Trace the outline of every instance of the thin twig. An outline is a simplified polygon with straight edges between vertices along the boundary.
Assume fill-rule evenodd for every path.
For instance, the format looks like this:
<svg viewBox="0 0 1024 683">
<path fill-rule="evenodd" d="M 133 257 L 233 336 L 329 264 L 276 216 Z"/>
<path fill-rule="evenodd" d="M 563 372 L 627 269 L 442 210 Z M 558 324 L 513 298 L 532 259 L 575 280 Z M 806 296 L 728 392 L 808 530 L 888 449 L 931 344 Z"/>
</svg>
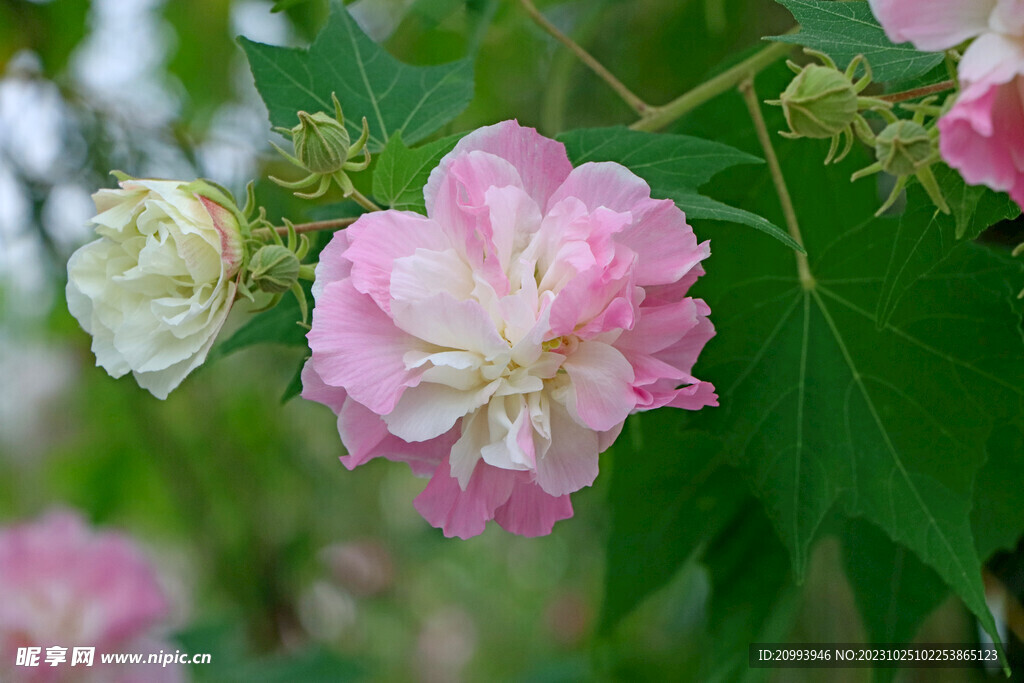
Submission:
<svg viewBox="0 0 1024 683">
<path fill-rule="evenodd" d="M 774 42 L 745 60 L 690 90 L 667 104 L 652 108 L 629 128 L 636 130 L 647 131 L 658 131 L 697 107 L 735 87 L 744 79 L 751 78 L 790 52 L 793 46 L 783 42 Z"/>
<path fill-rule="evenodd" d="M 747 106 L 766 160 L 783 212 L 789 234 L 802 247 L 804 246 L 796 214 L 777 155 L 774 150 L 768 130 L 760 108 L 760 102 L 757 96 L 752 78 L 747 78 L 738 86 Z M 800 281 L 805 290 L 814 289 L 815 282 L 809 268 L 808 258 L 804 253 L 795 252 Z"/>
<path fill-rule="evenodd" d="M 875 98 L 890 102 L 900 102 L 915 99 L 929 95 L 954 89 L 957 85 L 952 79 L 938 83 L 902 92 L 874 96 Z"/>
<path fill-rule="evenodd" d="M 357 202 L 361 206 L 369 211 L 378 211 L 382 210 L 381 207 L 376 204 L 360 192 L 353 189 L 349 197 Z"/>
<path fill-rule="evenodd" d="M 332 230 L 345 227 L 355 222 L 358 217 L 348 217 L 344 218 L 297 224 L 294 224 L 295 232 L 299 234 L 304 233 L 328 230 Z M 288 234 L 288 226 L 275 226 L 274 230 L 279 234 L 283 236 Z M 262 228 L 252 231 L 255 233 L 260 233 L 267 234 L 267 229 Z"/>
<path fill-rule="evenodd" d="M 520 0 L 520 3 L 534 22 L 569 49 L 597 75 L 601 78 L 638 114 L 643 116 L 651 109 L 649 105 L 631 91 L 583 48 L 546 19 L 536 7 L 531 0 Z"/>
</svg>

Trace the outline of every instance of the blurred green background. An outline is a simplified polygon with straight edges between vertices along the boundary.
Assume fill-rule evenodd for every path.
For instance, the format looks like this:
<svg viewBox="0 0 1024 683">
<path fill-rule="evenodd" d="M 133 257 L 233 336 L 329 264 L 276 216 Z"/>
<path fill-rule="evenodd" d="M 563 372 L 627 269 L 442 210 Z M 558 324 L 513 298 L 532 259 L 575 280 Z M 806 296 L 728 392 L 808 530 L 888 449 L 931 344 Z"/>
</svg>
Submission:
<svg viewBox="0 0 1024 683">
<path fill-rule="evenodd" d="M 0 515 L 4 524 L 61 504 L 136 535 L 156 559 L 177 608 L 172 627 L 184 649 L 213 653 L 214 664 L 193 669 L 195 680 L 696 680 L 709 586 L 703 568 L 690 566 L 610 635 L 596 637 L 607 525 L 602 502 L 610 478 L 573 496 L 577 513 L 546 538 L 523 540 L 494 527 L 470 541 L 446 540 L 416 514 L 411 501 L 424 484 L 402 467 L 378 460 L 349 473 L 336 460 L 342 449 L 329 410 L 300 400 L 277 403 L 303 353 L 295 348 L 252 347 L 205 365 L 164 402 L 94 366 L 89 338 L 68 314 L 63 296 L 66 258 L 89 237 L 90 193 L 113 182 L 106 171 L 116 168 L 137 176 L 213 179 L 239 193 L 250 178 L 262 178 L 258 195 L 273 217 L 322 218 L 264 179 L 282 165 L 267 143 L 273 136 L 235 35 L 281 45 L 306 45 L 326 17 L 326 1 L 280 2 L 286 11 L 272 13 L 273 2 L 255 0 L 0 0 L 0 458 Z M 551 134 L 573 127 L 631 122 L 631 113 L 608 88 L 529 21 L 515 2 L 492 0 L 360 0 L 349 7 L 363 27 L 400 59 L 417 64 L 440 63 L 476 52 L 476 98 L 446 133 L 513 118 Z M 759 36 L 787 31 L 793 18 L 771 0 L 590 0 L 538 4 L 648 102 L 666 102 L 757 43 Z M 863 638 L 835 543 L 820 544 L 809 580 L 788 604 L 796 624 L 789 637 L 828 643 Z M 923 640 L 967 643 L 976 636 L 958 603 L 949 603 L 931 616 Z M 711 131 L 699 115 L 678 128 L 736 143 L 747 131 Z M 965 671 L 903 672 L 903 680 L 966 680 Z M 827 671 L 827 680 L 868 681 L 866 670 Z M 775 680 L 825 680 L 820 672 L 782 671 Z M 756 557 L 738 558 L 745 571 L 760 572 Z"/>
</svg>

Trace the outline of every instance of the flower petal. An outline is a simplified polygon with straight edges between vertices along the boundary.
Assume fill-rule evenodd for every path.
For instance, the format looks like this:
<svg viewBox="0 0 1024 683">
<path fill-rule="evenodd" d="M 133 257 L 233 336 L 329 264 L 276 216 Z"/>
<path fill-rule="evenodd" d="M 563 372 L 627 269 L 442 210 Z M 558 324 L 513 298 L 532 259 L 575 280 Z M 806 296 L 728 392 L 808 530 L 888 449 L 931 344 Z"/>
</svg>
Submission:
<svg viewBox="0 0 1024 683">
<path fill-rule="evenodd" d="M 955 46 L 967 39 L 979 35 L 988 29 L 989 18 L 997 0 L 869 0 L 872 11 L 885 30 L 888 37 L 895 43 L 912 42 L 918 49 L 926 51 L 941 51 Z"/>
<path fill-rule="evenodd" d="M 428 215 L 434 216 L 432 210 L 443 178 L 454 160 L 465 153 L 477 150 L 487 152 L 506 160 L 516 168 L 521 179 L 523 187 L 540 207 L 545 207 L 550 196 L 569 174 L 572 168 L 563 144 L 538 134 L 535 129 L 520 126 L 517 121 L 511 120 L 478 129 L 461 139 L 449 154 L 444 157 L 430 176 L 424 190 Z"/>
<path fill-rule="evenodd" d="M 311 331 L 307 334 L 315 370 L 326 384 L 345 388 L 352 397 L 378 414 L 386 414 L 392 411 L 406 388 L 418 384 L 423 368 L 407 369 L 403 358 L 407 352 L 420 350 L 422 343 L 403 331 L 376 305 L 371 297 L 356 290 L 350 279 L 326 285 L 314 308 Z"/>
<path fill-rule="evenodd" d="M 605 431 L 622 422 L 635 406 L 636 398 L 632 390 L 634 375 L 633 368 L 621 352 L 610 345 L 595 341 L 583 341 L 566 359 L 562 366 L 570 377 L 574 391 L 569 391 L 567 404 L 570 414 L 577 414 L 582 423 L 597 431 Z"/>
<path fill-rule="evenodd" d="M 592 484 L 598 473 L 598 450 L 599 440 L 598 433 L 577 423 L 562 406 L 552 401 L 550 412 L 551 441 L 546 453 L 537 459 L 537 482 L 546 493 L 553 496 L 562 496 L 573 492 Z"/>
<path fill-rule="evenodd" d="M 536 537 L 550 534 L 555 522 L 573 517 L 573 508 L 569 496 L 552 496 L 546 493 L 536 483 L 518 481 L 515 486 L 509 500 L 495 511 L 494 520 L 509 532 L 528 537 Z"/>
<path fill-rule="evenodd" d="M 396 260 L 413 254 L 420 248 L 435 251 L 443 251 L 451 247 L 452 243 L 437 223 L 416 213 L 390 210 L 366 213 L 347 229 L 348 247 L 344 253 L 344 258 L 351 262 L 351 282 L 357 291 L 370 295 L 384 313 L 390 311 L 392 271 Z"/>
<path fill-rule="evenodd" d="M 467 487 L 463 490 L 456 479 L 451 476 L 447 459 L 441 462 L 426 488 L 414 501 L 414 506 L 426 520 L 434 526 L 442 529 L 446 537 L 454 536 L 465 539 L 482 533 L 488 520 L 493 519 L 496 510 L 508 501 L 517 478 L 521 473 L 498 469 L 481 462 L 476 465 Z"/>
</svg>

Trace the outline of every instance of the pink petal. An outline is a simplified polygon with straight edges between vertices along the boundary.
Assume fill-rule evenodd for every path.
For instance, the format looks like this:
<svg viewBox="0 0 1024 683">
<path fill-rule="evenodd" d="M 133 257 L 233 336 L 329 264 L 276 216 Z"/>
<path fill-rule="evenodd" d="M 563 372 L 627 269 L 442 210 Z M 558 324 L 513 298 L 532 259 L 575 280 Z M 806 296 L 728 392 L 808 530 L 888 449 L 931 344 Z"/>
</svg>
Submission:
<svg viewBox="0 0 1024 683">
<path fill-rule="evenodd" d="M 573 492 L 592 484 L 598 473 L 598 433 L 577 423 L 561 405 L 553 402 L 551 406 L 551 444 L 544 456 L 537 460 L 537 482 L 546 493 L 553 496 L 562 496 Z"/>
<path fill-rule="evenodd" d="M 381 417 L 361 404 L 348 397 L 344 389 L 324 384 L 315 370 L 311 361 L 307 361 L 302 372 L 303 387 L 302 398 L 326 404 L 338 417 L 338 430 L 348 454 L 340 457 L 342 464 L 350 470 L 376 457 L 383 457 L 389 460 L 408 463 L 415 474 L 419 476 L 430 475 L 450 450 L 457 436 L 457 430 L 453 430 L 434 439 L 417 443 L 409 443 L 391 434 Z"/>
<path fill-rule="evenodd" d="M 312 359 L 308 359 L 304 365 L 301 372 L 302 390 L 300 395 L 303 399 L 321 403 L 328 406 L 335 415 L 339 413 L 348 399 L 348 395 L 344 388 L 325 384 L 313 365 Z"/>
<path fill-rule="evenodd" d="M 948 164 L 957 169 L 969 184 L 985 184 L 995 190 L 1009 192 L 1016 202 L 1024 207 L 1024 77 L 1019 76 L 1009 83 L 988 86 L 983 82 L 968 87 L 962 93 L 951 111 L 939 121 L 941 154 Z"/>
<path fill-rule="evenodd" d="M 563 144 L 538 134 L 535 129 L 520 126 L 517 121 L 505 121 L 494 125 L 478 129 L 461 139 L 454 149 L 442 159 L 437 168 L 432 172 L 424 189 L 427 211 L 430 216 L 443 178 L 454 160 L 464 153 L 477 150 L 489 153 L 504 159 L 517 169 L 523 187 L 540 207 L 545 207 L 550 196 L 572 170 Z"/>
<path fill-rule="evenodd" d="M 418 383 L 423 368 L 407 370 L 404 360 L 405 353 L 419 349 L 423 343 L 396 327 L 393 321 L 376 305 L 371 297 L 356 291 L 350 279 L 327 284 L 314 308 L 311 329 L 307 336 L 312 353 L 312 365 L 324 383 L 345 389 L 352 398 L 379 414 L 387 414 L 393 410 L 405 388 Z"/>
<path fill-rule="evenodd" d="M 625 278 L 615 278 L 614 274 L 597 268 L 591 268 L 568 282 L 551 304 L 550 323 L 552 335 L 559 336 L 576 333 L 587 339 L 597 333 L 617 328 L 627 329 L 632 327 L 636 309 L 643 293 L 633 286 L 632 275 L 627 269 Z"/>
<path fill-rule="evenodd" d="M 453 429 L 432 439 L 412 444 L 390 433 L 382 418 L 350 398 L 338 414 L 338 431 L 349 454 L 340 457 L 341 463 L 351 470 L 373 458 L 380 457 L 393 461 L 407 463 L 417 476 L 429 476 L 435 471 L 439 463 L 447 456 L 458 436 L 458 429 Z"/>
<path fill-rule="evenodd" d="M 710 253 L 706 243 L 699 245 L 681 210 L 670 200 L 644 200 L 634 208 L 634 225 L 616 236 L 616 241 L 632 249 L 638 256 L 636 271 L 636 284 L 641 286 L 662 285 L 677 282 Z"/>
<path fill-rule="evenodd" d="M 912 42 L 918 49 L 926 51 L 941 51 L 955 46 L 967 39 L 987 31 L 989 18 L 995 5 L 995 0 L 869 0 L 872 11 L 885 30 L 888 37 L 895 43 Z"/>
<path fill-rule="evenodd" d="M 611 162 L 588 162 L 573 169 L 566 179 L 548 201 L 548 210 L 566 198 L 575 198 L 582 201 L 589 211 L 593 212 L 601 206 L 617 212 L 630 212 L 641 202 L 650 199 L 650 186 L 624 166 Z"/>
<path fill-rule="evenodd" d="M 705 302 L 699 299 L 693 299 L 697 309 L 698 320 L 696 324 L 691 328 L 675 343 L 668 347 L 657 352 L 655 357 L 688 373 L 691 371 L 700 353 L 708 341 L 714 337 L 715 329 L 709 318 L 710 310 Z"/>
<path fill-rule="evenodd" d="M 585 341 L 580 343 L 577 349 L 568 355 L 562 366 L 567 372 L 571 380 L 573 388 L 568 397 L 569 412 L 577 414 L 583 423 L 597 431 L 605 431 L 622 422 L 635 406 L 635 396 L 632 390 L 632 383 L 635 378 L 633 368 L 620 351 L 604 343 L 593 341 Z"/>
<path fill-rule="evenodd" d="M 698 383 L 678 390 L 675 398 L 667 404 L 669 406 L 689 410 L 698 410 L 704 407 L 711 406 L 718 406 L 718 397 L 712 384 L 708 382 L 700 382 Z"/>
<path fill-rule="evenodd" d="M 445 229 L 450 240 L 466 254 L 468 262 L 475 268 L 483 268 L 486 246 L 491 241 L 490 210 L 487 204 L 487 192 L 493 188 L 516 188 L 521 190 L 522 181 L 516 168 L 503 158 L 483 151 L 471 151 L 449 160 L 444 174 L 439 176 L 434 201 L 428 207 L 428 215 Z"/>
<path fill-rule="evenodd" d="M 551 531 L 555 522 L 569 518 L 574 514 L 569 495 L 557 496 L 548 495 L 537 484 L 518 480 L 508 501 L 495 511 L 495 521 L 509 532 L 528 537 L 548 535 Z"/>
<path fill-rule="evenodd" d="M 652 354 L 662 350 L 676 343 L 698 323 L 698 308 L 694 299 L 686 298 L 679 301 L 666 304 L 649 306 L 646 301 L 640 308 L 637 323 L 633 328 L 622 333 L 615 343 L 615 347 L 630 357 L 634 354 Z"/>
<path fill-rule="evenodd" d="M 389 312 L 391 296 L 390 291 L 393 267 L 396 260 L 411 255 L 419 248 L 435 251 L 443 251 L 453 246 L 443 229 L 435 222 L 416 213 L 391 210 L 367 213 L 346 230 L 349 245 L 343 256 L 351 263 L 351 281 L 357 291 L 370 295 L 382 311 Z"/>
<path fill-rule="evenodd" d="M 442 529 L 446 537 L 454 536 L 465 539 L 482 533 L 488 520 L 493 519 L 496 510 L 508 501 L 519 473 L 492 467 L 483 462 L 478 462 L 467 487 L 463 490 L 456 479 L 451 476 L 446 458 L 441 462 L 426 488 L 414 501 L 414 506 L 426 520 L 434 526 Z"/>
<path fill-rule="evenodd" d="M 351 274 L 352 262 L 343 256 L 349 245 L 349 235 L 347 230 L 339 230 L 333 234 L 327 245 L 321 250 L 315 272 L 315 279 L 312 285 L 314 300 L 318 299 L 323 289 L 328 283 L 348 278 Z"/>
</svg>

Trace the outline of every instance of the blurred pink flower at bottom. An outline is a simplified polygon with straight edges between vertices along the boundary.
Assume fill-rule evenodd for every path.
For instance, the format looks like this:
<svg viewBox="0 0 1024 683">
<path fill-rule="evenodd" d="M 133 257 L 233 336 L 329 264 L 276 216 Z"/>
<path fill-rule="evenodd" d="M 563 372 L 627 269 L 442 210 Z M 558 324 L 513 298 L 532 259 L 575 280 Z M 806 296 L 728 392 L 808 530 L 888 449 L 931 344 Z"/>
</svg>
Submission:
<svg viewBox="0 0 1024 683">
<path fill-rule="evenodd" d="M 133 540 L 115 532 L 91 530 L 74 512 L 54 510 L 37 521 L 0 528 L 0 680 L 31 683 L 63 681 L 117 683 L 139 681 L 170 683 L 185 680 L 179 667 L 152 665 L 102 665 L 100 653 L 142 653 L 175 652 L 175 647 L 154 637 L 154 629 L 167 617 L 169 605 L 153 569 Z M 38 666 L 17 666 L 18 648 L 41 647 Z M 93 666 L 71 665 L 74 647 L 95 647 Z M 52 667 L 46 660 L 48 647 L 66 648 L 65 660 Z"/>
</svg>

